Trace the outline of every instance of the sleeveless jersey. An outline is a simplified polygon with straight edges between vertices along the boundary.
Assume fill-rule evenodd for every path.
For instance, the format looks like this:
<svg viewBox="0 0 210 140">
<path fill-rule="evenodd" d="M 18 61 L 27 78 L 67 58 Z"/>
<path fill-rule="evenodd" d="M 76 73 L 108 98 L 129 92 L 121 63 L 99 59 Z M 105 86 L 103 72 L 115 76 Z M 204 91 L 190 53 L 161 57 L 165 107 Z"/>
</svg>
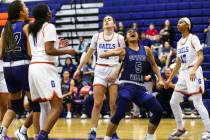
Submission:
<svg viewBox="0 0 210 140">
<path fill-rule="evenodd" d="M 182 70 L 187 69 L 195 64 L 196 64 L 197 60 L 197 51 L 198 51 L 202 49 L 202 47 L 199 40 L 197 36 L 192 34 L 188 34 L 190 35 L 187 38 L 183 39 L 182 38 L 178 41 L 177 46 L 177 57 L 179 57 L 181 61 L 181 66 L 180 70 Z"/>
<path fill-rule="evenodd" d="M 104 64 L 111 65 L 109 66 L 115 65 L 119 63 L 119 56 L 115 56 L 107 58 L 101 58 L 99 57 L 101 53 L 107 51 L 112 50 L 118 47 L 124 47 L 124 40 L 122 36 L 116 33 L 113 33 L 112 38 L 111 40 L 106 40 L 105 41 L 103 32 L 99 33 L 98 33 L 94 35 L 91 41 L 91 47 L 95 49 L 96 49 L 97 53 L 97 59 L 96 63 L 99 64 Z"/>
<path fill-rule="evenodd" d="M 27 53 L 27 44 L 26 44 L 27 42 L 25 34 L 23 30 L 23 25 L 24 27 L 25 23 L 24 21 L 18 21 L 12 24 L 13 27 L 14 37 L 17 43 L 17 48 L 16 46 L 15 50 L 5 50 L 5 53 L 3 57 L 3 61 L 6 62 L 15 61 L 24 60 L 28 60 L 29 58 L 29 57 Z"/>
<path fill-rule="evenodd" d="M 58 39 L 55 26 L 52 24 L 48 23 L 44 23 L 42 27 L 38 33 L 37 34 L 37 38 L 35 39 L 31 33 L 29 36 L 29 40 L 31 48 L 32 55 L 32 59 L 31 62 L 44 62 L 48 63 L 48 62 L 57 64 L 58 62 L 58 57 L 56 56 L 47 55 L 45 49 L 45 43 L 49 41 L 54 41 L 54 47 L 57 48 L 59 47 L 58 43 Z"/>
<path fill-rule="evenodd" d="M 144 82 L 145 71 L 147 71 L 146 68 L 146 64 L 147 58 L 145 50 L 146 49 L 142 46 L 140 46 L 138 51 L 133 50 L 128 47 L 125 48 L 126 53 L 125 56 L 123 66 L 124 69 L 121 75 L 120 81 L 122 84 L 122 81 L 126 83 L 127 82 L 134 82 L 138 84 L 143 84 Z"/>
</svg>

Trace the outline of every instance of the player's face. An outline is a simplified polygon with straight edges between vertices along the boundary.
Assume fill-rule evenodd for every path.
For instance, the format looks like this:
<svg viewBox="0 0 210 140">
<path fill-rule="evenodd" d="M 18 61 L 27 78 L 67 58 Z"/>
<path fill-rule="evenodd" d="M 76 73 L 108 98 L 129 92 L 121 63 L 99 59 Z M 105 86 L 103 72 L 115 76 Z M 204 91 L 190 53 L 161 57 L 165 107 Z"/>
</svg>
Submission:
<svg viewBox="0 0 210 140">
<path fill-rule="evenodd" d="M 131 42 L 136 41 L 134 42 L 138 41 L 138 32 L 135 30 L 129 30 L 126 35 L 126 38 L 128 42 Z"/>
<path fill-rule="evenodd" d="M 189 28 L 187 23 L 185 21 L 181 20 L 180 19 L 177 25 L 178 31 L 182 32 L 187 29 Z"/>
<path fill-rule="evenodd" d="M 103 23 L 103 27 L 104 29 L 109 28 L 114 28 L 115 26 L 115 24 L 113 18 L 110 16 L 106 16 L 105 18 L 104 16 Z"/>
</svg>

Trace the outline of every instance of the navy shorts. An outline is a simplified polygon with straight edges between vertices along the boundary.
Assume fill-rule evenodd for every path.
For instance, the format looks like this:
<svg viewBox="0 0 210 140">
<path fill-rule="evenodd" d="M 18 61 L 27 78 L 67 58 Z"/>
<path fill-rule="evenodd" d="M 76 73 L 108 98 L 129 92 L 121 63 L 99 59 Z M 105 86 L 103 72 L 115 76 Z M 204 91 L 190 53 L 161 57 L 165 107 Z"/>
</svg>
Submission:
<svg viewBox="0 0 210 140">
<path fill-rule="evenodd" d="M 120 84 L 118 97 L 117 100 L 121 99 L 122 98 L 126 99 L 132 102 L 133 102 L 138 105 L 143 104 L 152 98 L 154 98 L 154 96 L 149 93 L 144 86 L 141 86 L 128 83 L 122 83 L 124 84 Z"/>
<path fill-rule="evenodd" d="M 28 73 L 28 71 L 29 65 L 27 64 L 25 65 L 23 65 L 11 67 L 4 67 L 3 70 L 4 68 L 4 73 L 5 79 L 7 86 L 9 92 L 11 93 L 15 93 L 22 90 L 25 91 L 29 91 Z"/>
</svg>

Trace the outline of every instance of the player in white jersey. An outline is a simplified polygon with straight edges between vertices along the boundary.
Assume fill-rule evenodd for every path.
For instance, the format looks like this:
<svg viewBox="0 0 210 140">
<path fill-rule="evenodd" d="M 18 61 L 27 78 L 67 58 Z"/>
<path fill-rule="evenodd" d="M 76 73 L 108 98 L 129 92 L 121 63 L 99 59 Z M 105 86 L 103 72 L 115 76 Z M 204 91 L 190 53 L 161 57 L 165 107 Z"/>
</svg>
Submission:
<svg viewBox="0 0 210 140">
<path fill-rule="evenodd" d="M 8 98 L 9 96 L 8 91 L 5 80 L 3 72 L 3 62 L 4 61 L 0 60 L 0 121 L 2 121 L 3 117 L 6 112 L 8 103 Z"/>
<path fill-rule="evenodd" d="M 200 115 L 205 127 L 205 131 L 203 134 L 201 139 L 204 140 L 210 139 L 210 126 L 209 115 L 202 101 L 202 95 L 204 92 L 204 80 L 203 78 L 201 65 L 203 60 L 203 54 L 202 47 L 199 40 L 197 36 L 190 33 L 191 31 L 191 24 L 190 19 L 186 17 L 179 19 L 177 27 L 179 31 L 182 35 L 182 38 L 178 41 L 177 46 L 177 56 L 175 68 L 173 69 L 172 73 L 166 83 L 166 85 L 168 85 L 173 77 L 175 76 L 179 69 L 179 74 L 178 81 L 175 87 L 172 97 L 170 101 L 171 108 L 173 112 L 176 122 L 177 126 L 177 130 L 170 135 L 168 139 L 176 139 L 188 133 L 185 129 L 182 118 L 182 113 L 180 105 L 181 102 L 183 102 L 183 96 L 188 96 L 190 100 L 192 100 L 195 107 L 198 111 Z"/>
<path fill-rule="evenodd" d="M 95 69 L 94 74 L 94 80 L 93 84 L 94 88 L 93 87 L 94 95 L 94 106 L 92 112 L 91 119 L 92 125 L 91 132 L 88 139 L 93 140 L 97 139 L 96 138 L 96 130 L 104 98 L 107 88 L 110 96 L 109 106 L 110 105 L 111 114 L 112 116 L 115 112 L 116 108 L 116 103 L 115 105 L 117 95 L 118 93 L 118 79 L 114 82 L 109 82 L 109 74 L 114 71 L 114 68 L 119 66 L 119 58 L 118 56 L 112 57 L 107 58 L 107 59 L 99 57 L 100 53 L 106 51 L 114 49 L 117 47 L 123 47 L 125 46 L 124 37 L 114 32 L 115 24 L 114 18 L 110 16 L 105 16 L 103 20 L 103 32 L 95 34 L 92 39 L 90 47 L 86 55 L 79 65 L 74 75 L 74 78 L 77 78 L 79 76 L 81 68 L 84 66 L 93 54 L 96 49 L 97 53 L 97 60 Z M 113 137 L 117 137 L 116 132 L 113 136 Z"/>
<path fill-rule="evenodd" d="M 57 60 L 57 56 L 66 54 L 70 54 L 70 55 L 75 53 L 75 51 L 71 49 L 65 50 L 58 50 L 58 40 L 55 26 L 53 24 L 49 23 L 51 19 L 51 12 L 48 6 L 44 4 L 40 4 L 33 8 L 32 14 L 35 19 L 35 22 L 29 25 L 29 41 L 31 49 L 32 56 L 31 63 L 29 67 L 29 82 L 32 98 L 32 100 L 40 102 L 49 101 L 51 108 L 46 117 L 43 127 L 38 136 L 38 140 L 48 140 L 48 134 L 52 128 L 59 117 L 62 110 L 62 96 L 60 84 L 60 79 L 57 70 L 56 66 Z M 44 110 L 45 106 L 41 106 L 41 110 Z"/>
</svg>

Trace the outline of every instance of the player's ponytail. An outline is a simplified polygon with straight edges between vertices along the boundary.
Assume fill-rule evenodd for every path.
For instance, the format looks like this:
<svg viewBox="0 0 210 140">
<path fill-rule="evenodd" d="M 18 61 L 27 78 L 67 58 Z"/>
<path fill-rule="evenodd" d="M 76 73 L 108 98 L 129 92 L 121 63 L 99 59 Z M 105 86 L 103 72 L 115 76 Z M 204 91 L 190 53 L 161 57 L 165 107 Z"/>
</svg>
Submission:
<svg viewBox="0 0 210 140">
<path fill-rule="evenodd" d="M 17 43 L 14 37 L 12 23 L 19 19 L 20 13 L 20 12 L 23 8 L 23 5 L 21 1 L 17 0 L 15 1 L 10 4 L 9 3 L 8 10 L 8 17 L 5 27 L 4 25 L 3 36 L 3 44 L 4 48 L 3 50 L 3 54 L 9 52 L 13 52 L 17 46 Z"/>
<path fill-rule="evenodd" d="M 35 6 L 32 11 L 32 16 L 34 17 L 35 21 L 31 24 L 29 26 L 29 33 L 31 33 L 34 39 L 34 43 L 36 44 L 37 34 L 40 30 L 45 22 L 49 21 L 48 20 L 47 18 L 50 12 L 49 7 L 45 4 L 42 4 Z"/>
</svg>

